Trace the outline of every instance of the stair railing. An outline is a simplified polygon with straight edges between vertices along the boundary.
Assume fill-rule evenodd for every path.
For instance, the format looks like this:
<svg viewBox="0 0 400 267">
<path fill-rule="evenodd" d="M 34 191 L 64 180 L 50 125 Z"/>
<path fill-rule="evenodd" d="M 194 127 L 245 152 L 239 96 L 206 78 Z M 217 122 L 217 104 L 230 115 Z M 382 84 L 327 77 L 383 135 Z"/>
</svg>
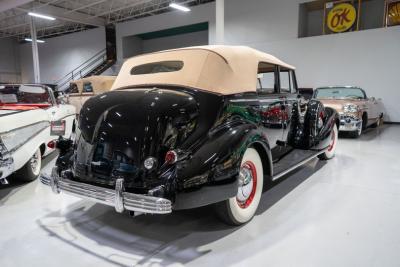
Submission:
<svg viewBox="0 0 400 267">
<path fill-rule="evenodd" d="M 102 64 L 107 61 L 107 58 L 106 49 L 103 49 L 87 60 L 71 71 L 62 77 L 62 78 L 55 82 L 58 86 L 58 90 L 63 91 L 67 89 L 68 88 L 71 81 L 83 78 L 92 71 L 98 67 Z"/>
</svg>

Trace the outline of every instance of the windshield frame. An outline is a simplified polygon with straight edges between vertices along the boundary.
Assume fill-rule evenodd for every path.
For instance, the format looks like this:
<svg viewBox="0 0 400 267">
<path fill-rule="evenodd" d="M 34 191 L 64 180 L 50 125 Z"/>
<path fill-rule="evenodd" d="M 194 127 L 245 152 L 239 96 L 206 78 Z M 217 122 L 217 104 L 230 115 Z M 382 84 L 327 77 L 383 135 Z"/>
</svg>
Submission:
<svg viewBox="0 0 400 267">
<path fill-rule="evenodd" d="M 44 84 L 22 84 L 24 83 L 19 84 L 15 83 L 17 84 L 0 84 L 0 86 L 8 87 L 23 86 L 21 85 L 30 86 L 39 87 L 45 90 L 49 95 L 51 100 L 49 102 L 49 107 L 55 106 L 57 103 L 53 90 L 53 89 L 48 86 Z M 41 103 L 22 103 L 16 102 L 18 103 L 13 103 L 13 105 L 37 105 Z M 11 103 L 2 103 L 7 105 L 8 104 L 10 105 Z"/>
<path fill-rule="evenodd" d="M 315 99 L 328 99 L 333 100 L 338 99 L 336 100 L 353 99 L 354 101 L 354 98 L 332 98 L 334 97 L 326 98 L 317 98 L 317 96 L 318 90 L 335 89 L 339 90 L 344 89 L 357 89 L 361 91 L 363 95 L 363 98 L 358 100 L 364 100 L 368 99 L 366 94 L 364 90 L 362 88 L 358 87 L 340 86 L 335 86 L 333 87 L 319 87 L 314 90 L 313 97 Z"/>
</svg>

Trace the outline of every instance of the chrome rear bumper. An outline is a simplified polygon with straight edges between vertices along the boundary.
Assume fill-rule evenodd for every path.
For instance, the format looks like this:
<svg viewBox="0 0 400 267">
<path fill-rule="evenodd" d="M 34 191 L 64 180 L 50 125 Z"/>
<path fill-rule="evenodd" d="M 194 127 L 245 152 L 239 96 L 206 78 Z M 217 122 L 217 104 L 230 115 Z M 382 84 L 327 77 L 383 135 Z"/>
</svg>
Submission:
<svg viewBox="0 0 400 267">
<path fill-rule="evenodd" d="M 166 214 L 172 212 L 172 204 L 170 200 L 163 198 L 126 192 L 124 190 L 124 180 L 120 178 L 116 180 L 115 190 L 110 189 L 74 181 L 60 177 L 58 174 L 57 167 L 54 167 L 50 176 L 42 174 L 40 176 L 40 180 L 43 184 L 51 187 L 53 192 L 57 194 L 62 192 L 79 197 L 88 199 L 92 201 L 114 207 L 117 212 L 122 212 L 125 210 L 156 214 Z"/>
</svg>

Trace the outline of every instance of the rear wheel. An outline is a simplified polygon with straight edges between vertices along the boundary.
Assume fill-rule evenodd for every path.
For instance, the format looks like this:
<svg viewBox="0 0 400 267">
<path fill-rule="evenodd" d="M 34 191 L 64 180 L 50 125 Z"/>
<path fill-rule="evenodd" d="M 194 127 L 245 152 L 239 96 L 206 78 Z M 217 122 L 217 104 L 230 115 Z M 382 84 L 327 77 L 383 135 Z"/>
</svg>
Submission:
<svg viewBox="0 0 400 267">
<path fill-rule="evenodd" d="M 322 154 L 321 153 L 318 157 L 323 160 L 328 160 L 334 157 L 336 149 L 338 137 L 338 131 L 337 126 L 335 123 L 331 132 L 331 138 L 330 143 L 327 150 Z"/>
<path fill-rule="evenodd" d="M 372 128 L 376 128 L 382 125 L 383 123 L 383 117 L 384 116 L 380 115 L 375 123 L 371 125 Z"/>
<path fill-rule="evenodd" d="M 21 169 L 16 172 L 16 178 L 24 182 L 30 182 L 36 180 L 40 173 L 41 167 L 41 152 L 39 147 L 37 150 L 31 158 Z"/>
<path fill-rule="evenodd" d="M 246 223 L 252 219 L 258 207 L 261 198 L 263 186 L 263 168 L 261 159 L 257 151 L 253 148 L 248 148 L 245 152 L 242 161 L 238 180 L 238 188 L 237 195 L 216 205 L 217 214 L 225 223 L 232 225 L 240 225 Z"/>
</svg>

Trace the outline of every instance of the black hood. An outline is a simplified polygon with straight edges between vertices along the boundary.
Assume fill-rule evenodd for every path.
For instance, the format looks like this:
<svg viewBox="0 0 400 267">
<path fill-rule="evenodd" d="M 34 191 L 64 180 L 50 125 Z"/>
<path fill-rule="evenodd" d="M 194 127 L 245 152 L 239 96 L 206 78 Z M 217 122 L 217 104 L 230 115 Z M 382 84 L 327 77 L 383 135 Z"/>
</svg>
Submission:
<svg viewBox="0 0 400 267">
<path fill-rule="evenodd" d="M 89 99 L 82 108 L 79 118 L 79 127 L 81 131 L 81 136 L 76 155 L 76 169 L 78 176 L 87 178 L 92 177 L 103 179 L 104 183 L 112 185 L 115 176 L 124 177 L 127 184 L 136 187 L 146 187 L 145 178 L 151 176 L 158 176 L 159 167 L 163 165 L 166 152 L 180 147 L 191 137 L 198 126 L 200 110 L 200 105 L 193 95 L 183 91 L 160 89 L 128 89 L 109 92 Z M 157 161 L 157 165 L 152 171 L 148 171 L 143 168 L 143 161 L 149 157 L 154 157 Z M 147 179 L 148 183 L 153 179 Z"/>
</svg>

